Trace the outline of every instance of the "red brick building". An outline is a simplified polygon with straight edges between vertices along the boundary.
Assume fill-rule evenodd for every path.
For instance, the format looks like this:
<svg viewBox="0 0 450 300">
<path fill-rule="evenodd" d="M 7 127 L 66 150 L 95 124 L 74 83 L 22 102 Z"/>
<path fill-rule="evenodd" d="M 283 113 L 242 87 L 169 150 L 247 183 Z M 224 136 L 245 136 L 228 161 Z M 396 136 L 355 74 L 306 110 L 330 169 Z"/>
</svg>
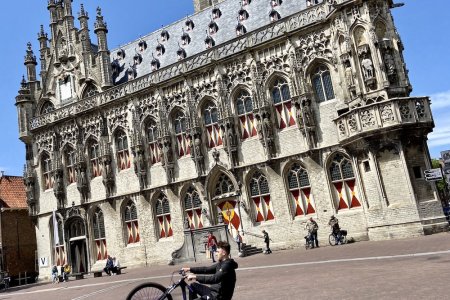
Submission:
<svg viewBox="0 0 450 300">
<path fill-rule="evenodd" d="M 8 272 L 12 280 L 11 284 L 18 284 L 17 278 L 26 276 L 34 278 L 36 274 L 35 259 L 35 253 L 37 248 L 35 231 L 35 227 L 31 219 L 28 214 L 28 209 L 26 199 L 26 192 L 22 177 L 16 176 L 8 176 L 0 174 L 0 271 Z"/>
</svg>

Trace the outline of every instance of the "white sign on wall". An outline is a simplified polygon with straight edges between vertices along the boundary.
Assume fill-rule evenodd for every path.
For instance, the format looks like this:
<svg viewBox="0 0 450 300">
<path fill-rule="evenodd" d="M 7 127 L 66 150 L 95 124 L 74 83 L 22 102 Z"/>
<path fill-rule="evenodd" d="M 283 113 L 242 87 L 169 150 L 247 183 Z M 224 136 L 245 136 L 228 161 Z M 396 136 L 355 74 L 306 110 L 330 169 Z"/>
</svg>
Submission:
<svg viewBox="0 0 450 300">
<path fill-rule="evenodd" d="M 39 258 L 39 266 L 42 267 L 48 267 L 48 257 L 43 257 Z"/>
<path fill-rule="evenodd" d="M 433 181 L 442 180 L 443 176 L 442 177 L 442 172 L 440 168 L 436 168 L 434 169 L 429 169 L 424 171 L 425 179 L 428 181 Z"/>
</svg>

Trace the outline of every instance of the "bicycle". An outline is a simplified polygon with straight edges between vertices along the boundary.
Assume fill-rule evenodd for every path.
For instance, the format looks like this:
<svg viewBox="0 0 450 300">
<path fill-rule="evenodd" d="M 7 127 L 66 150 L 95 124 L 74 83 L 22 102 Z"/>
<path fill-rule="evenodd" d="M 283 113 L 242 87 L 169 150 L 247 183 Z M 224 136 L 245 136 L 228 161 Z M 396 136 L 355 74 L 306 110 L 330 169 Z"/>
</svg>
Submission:
<svg viewBox="0 0 450 300">
<path fill-rule="evenodd" d="M 309 233 L 304 237 L 305 239 L 305 248 L 306 250 L 314 248 L 314 241 L 311 237 L 311 234 Z"/>
<path fill-rule="evenodd" d="M 347 230 L 340 230 L 340 239 L 337 244 L 336 241 L 336 237 L 334 233 L 330 233 L 329 238 L 329 244 L 332 246 L 334 246 L 338 244 L 338 243 L 342 244 L 342 245 L 347 243 L 347 237 L 346 239 L 347 234 Z"/>
<path fill-rule="evenodd" d="M 187 300 L 186 293 L 186 286 L 189 291 L 193 292 L 189 284 L 184 281 L 187 275 L 183 270 L 172 272 L 171 283 L 172 281 L 172 285 L 167 288 L 160 284 L 152 282 L 145 283 L 138 286 L 133 289 L 127 296 L 126 300 L 161 300 L 165 299 L 169 300 L 173 300 L 171 294 L 176 288 L 180 287 L 182 292 L 183 300 Z M 173 281 L 173 277 L 176 272 L 183 277 L 176 282 Z"/>
</svg>

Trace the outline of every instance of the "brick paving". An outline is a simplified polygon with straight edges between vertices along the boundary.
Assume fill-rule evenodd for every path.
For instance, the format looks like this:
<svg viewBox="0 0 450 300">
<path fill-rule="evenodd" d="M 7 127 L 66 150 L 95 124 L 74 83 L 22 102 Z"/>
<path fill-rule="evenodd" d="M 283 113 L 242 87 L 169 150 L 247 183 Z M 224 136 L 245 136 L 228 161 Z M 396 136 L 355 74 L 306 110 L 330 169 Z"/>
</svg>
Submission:
<svg viewBox="0 0 450 300">
<path fill-rule="evenodd" d="M 443 233 L 419 238 L 373 242 L 363 242 L 334 247 L 323 247 L 311 250 L 300 249 L 277 251 L 270 255 L 258 255 L 236 259 L 239 264 L 238 280 L 234 299 L 262 300 L 269 299 L 304 299 L 313 297 L 317 299 L 327 299 L 331 297 L 342 299 L 448 299 L 448 277 L 450 265 L 450 233 Z M 171 282 L 168 276 L 180 266 L 153 266 L 148 268 L 128 269 L 125 274 L 118 276 L 85 279 L 56 285 L 48 284 L 33 285 L 10 290 L 5 293 L 0 293 L 0 299 L 42 299 L 49 298 L 61 300 L 66 299 L 123 299 L 134 286 L 146 281 L 156 281 L 166 286 Z M 174 299 L 181 299 L 180 292 L 174 293 Z"/>
</svg>

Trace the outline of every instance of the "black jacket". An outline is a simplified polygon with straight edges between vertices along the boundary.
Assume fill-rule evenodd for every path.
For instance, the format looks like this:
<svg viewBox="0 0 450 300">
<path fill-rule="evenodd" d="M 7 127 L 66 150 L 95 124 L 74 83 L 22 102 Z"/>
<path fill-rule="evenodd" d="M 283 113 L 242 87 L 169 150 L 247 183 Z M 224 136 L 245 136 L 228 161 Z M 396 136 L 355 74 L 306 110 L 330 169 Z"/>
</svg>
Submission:
<svg viewBox="0 0 450 300">
<path fill-rule="evenodd" d="M 190 268 L 191 272 L 197 275 L 196 277 L 199 283 L 210 284 L 210 288 L 213 296 L 220 300 L 228 300 L 232 299 L 235 287 L 236 279 L 236 274 L 235 270 L 238 268 L 238 264 L 232 259 L 228 259 L 217 263 L 209 267 L 194 267 Z M 213 274 L 211 275 L 198 275 L 199 274 Z"/>
</svg>

